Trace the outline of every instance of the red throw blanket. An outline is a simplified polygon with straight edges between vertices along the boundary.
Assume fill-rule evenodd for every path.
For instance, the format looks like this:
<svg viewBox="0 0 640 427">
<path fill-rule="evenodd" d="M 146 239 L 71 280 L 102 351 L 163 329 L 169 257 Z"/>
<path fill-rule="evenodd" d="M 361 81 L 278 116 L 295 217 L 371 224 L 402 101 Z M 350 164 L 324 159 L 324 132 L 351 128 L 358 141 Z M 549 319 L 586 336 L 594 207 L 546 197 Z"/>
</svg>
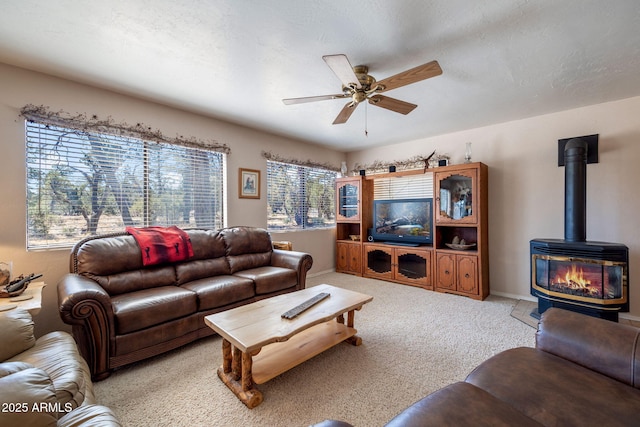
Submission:
<svg viewBox="0 0 640 427">
<path fill-rule="evenodd" d="M 189 235 L 183 230 L 175 226 L 167 227 L 156 227 L 136 228 L 128 226 L 125 230 L 134 237 L 141 250 L 143 265 L 147 266 L 156 264 L 180 261 L 185 260 L 193 256 L 193 251 Z"/>
</svg>

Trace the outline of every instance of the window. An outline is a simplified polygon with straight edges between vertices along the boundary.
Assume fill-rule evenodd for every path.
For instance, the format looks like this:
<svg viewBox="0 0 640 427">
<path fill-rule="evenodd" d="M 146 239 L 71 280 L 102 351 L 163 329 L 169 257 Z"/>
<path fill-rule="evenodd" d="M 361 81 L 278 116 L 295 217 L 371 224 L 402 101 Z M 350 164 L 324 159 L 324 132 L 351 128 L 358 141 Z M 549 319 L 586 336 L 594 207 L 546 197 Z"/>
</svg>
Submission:
<svg viewBox="0 0 640 427">
<path fill-rule="evenodd" d="M 222 228 L 224 220 L 224 174 L 226 157 L 224 153 L 164 143 L 146 141 L 136 138 L 89 132 L 27 121 L 26 126 L 27 208 L 27 249 L 37 249 L 69 246 L 89 235 L 123 231 L 126 226 L 158 226 L 175 225 L 183 227 Z"/>
<path fill-rule="evenodd" d="M 267 196 L 268 230 L 292 230 L 326 228 L 335 226 L 335 215 L 334 198 L 336 172 L 323 169 L 272 161 L 267 161 Z"/>
</svg>

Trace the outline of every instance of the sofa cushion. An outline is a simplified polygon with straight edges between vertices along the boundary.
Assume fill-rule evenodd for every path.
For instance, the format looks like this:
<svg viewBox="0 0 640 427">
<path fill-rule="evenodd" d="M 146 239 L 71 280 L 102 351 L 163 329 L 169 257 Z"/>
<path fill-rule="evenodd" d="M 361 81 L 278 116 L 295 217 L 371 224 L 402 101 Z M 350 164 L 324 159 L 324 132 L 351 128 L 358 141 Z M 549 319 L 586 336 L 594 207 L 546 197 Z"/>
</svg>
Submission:
<svg viewBox="0 0 640 427">
<path fill-rule="evenodd" d="M 95 281 L 111 295 L 118 295 L 144 289 L 148 289 L 157 287 L 174 285 L 176 282 L 175 270 L 173 266 L 157 266 L 138 270 L 122 272 L 104 276 L 100 276 L 84 274 Z"/>
<path fill-rule="evenodd" d="M 270 236 L 266 230 L 258 228 L 246 227 L 235 227 L 222 230 L 220 232 L 226 244 L 226 253 L 230 268 L 232 273 L 243 270 L 269 265 L 271 264 L 271 255 L 273 250 Z"/>
<path fill-rule="evenodd" d="M 626 384 L 640 388 L 640 329 L 629 325 L 606 321 L 579 313 L 552 307 L 543 313 L 536 335 L 536 348 L 547 352 L 613 378 Z"/>
<path fill-rule="evenodd" d="M 198 310 L 202 311 L 220 307 L 250 298 L 255 295 L 255 290 L 253 281 L 247 278 L 228 275 L 222 275 L 194 281 L 181 286 L 195 293 L 198 299 Z"/>
<path fill-rule="evenodd" d="M 255 284 L 255 292 L 259 295 L 278 291 L 296 286 L 297 282 L 297 272 L 294 270 L 284 268 L 268 266 L 265 266 L 236 272 L 234 275 L 252 280 Z"/>
<path fill-rule="evenodd" d="M 34 324 L 31 316 L 29 312 L 24 310 L 14 309 L 7 312 L 0 313 L 0 343 L 3 343 L 0 347 L 0 361 L 3 361 L 32 347 L 35 345 L 34 330 Z"/>
<path fill-rule="evenodd" d="M 162 351 L 166 351 L 192 341 L 189 337 L 198 336 L 197 330 L 202 327 L 213 333 L 212 329 L 208 328 L 204 325 L 204 321 L 199 313 L 194 313 L 193 315 L 177 319 L 124 335 L 117 335 L 115 339 L 115 354 L 112 356 L 124 356 L 125 363 L 130 363 L 126 360 L 136 353 L 150 353 L 150 348 L 156 346 L 162 346 Z M 122 365 L 119 361 L 115 363 L 116 367 Z M 156 354 L 152 350 L 151 353 Z"/>
<path fill-rule="evenodd" d="M 223 257 L 210 259 L 191 261 L 186 262 L 176 265 L 176 270 L 177 284 L 182 285 L 195 280 L 221 275 L 226 275 L 230 274 L 229 264 L 224 256 Z"/>
<path fill-rule="evenodd" d="M 509 427 L 514 426 L 524 427 L 541 425 L 485 391 L 468 383 L 462 382 L 457 382 L 435 392 L 415 403 L 393 418 L 386 426 L 391 427 L 421 427 L 460 426 L 467 425 L 492 427 L 497 426 Z"/>
<path fill-rule="evenodd" d="M 194 292 L 175 286 L 165 286 L 113 296 L 112 302 L 115 320 L 116 335 L 125 334 L 195 313 L 197 309 L 197 298 Z"/>
<path fill-rule="evenodd" d="M 76 254 L 75 266 L 72 265 L 71 272 L 75 272 L 81 274 L 89 274 L 99 276 L 105 276 L 125 271 L 133 271 L 143 268 L 141 250 L 132 235 L 125 234 L 116 236 L 104 236 L 86 241 L 82 241 L 77 243 L 72 252 Z"/>
<path fill-rule="evenodd" d="M 4 362 L 0 363 L 0 378 L 8 375 L 27 369 L 35 367 L 28 363 L 19 361 L 15 361 L 11 362 Z"/>
<path fill-rule="evenodd" d="M 93 386 L 89 378 L 89 369 L 85 361 L 80 355 L 73 337 L 69 333 L 62 331 L 55 331 L 38 338 L 34 346 L 9 360 L 12 361 L 25 362 L 45 371 L 52 381 L 57 399 L 62 405 L 68 404 L 75 408 L 85 403 L 93 403 Z"/>
<path fill-rule="evenodd" d="M 54 386 L 48 374 L 43 370 L 35 367 L 31 367 L 0 377 L 0 402 L 9 406 L 4 406 L 0 412 L 0 425 L 5 426 L 56 426 L 58 414 L 49 409 L 56 409 L 57 400 Z M 62 405 L 62 410 L 66 407 Z"/>
<path fill-rule="evenodd" d="M 556 356 L 537 349 L 523 347 L 508 350 L 494 356 L 481 364 L 465 380 L 479 387 L 544 425 L 637 425 L 640 408 L 640 390 Z"/>
<path fill-rule="evenodd" d="M 190 260 L 196 260 L 211 259 L 223 257 L 226 255 L 226 249 L 224 240 L 220 232 L 213 230 L 207 230 L 193 229 L 191 230 L 186 230 L 189 235 L 192 245 L 194 255 Z"/>
</svg>

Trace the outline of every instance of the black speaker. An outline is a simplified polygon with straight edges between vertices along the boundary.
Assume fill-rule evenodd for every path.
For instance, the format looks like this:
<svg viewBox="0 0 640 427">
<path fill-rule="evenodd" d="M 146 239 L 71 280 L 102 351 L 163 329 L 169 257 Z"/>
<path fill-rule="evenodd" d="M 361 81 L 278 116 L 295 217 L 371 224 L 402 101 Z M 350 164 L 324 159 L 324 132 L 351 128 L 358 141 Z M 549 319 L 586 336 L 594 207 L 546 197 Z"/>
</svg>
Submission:
<svg viewBox="0 0 640 427">
<path fill-rule="evenodd" d="M 369 228 L 367 231 L 367 239 L 369 242 L 373 242 L 374 240 L 373 235 L 372 237 L 373 232 L 373 228 Z"/>
</svg>

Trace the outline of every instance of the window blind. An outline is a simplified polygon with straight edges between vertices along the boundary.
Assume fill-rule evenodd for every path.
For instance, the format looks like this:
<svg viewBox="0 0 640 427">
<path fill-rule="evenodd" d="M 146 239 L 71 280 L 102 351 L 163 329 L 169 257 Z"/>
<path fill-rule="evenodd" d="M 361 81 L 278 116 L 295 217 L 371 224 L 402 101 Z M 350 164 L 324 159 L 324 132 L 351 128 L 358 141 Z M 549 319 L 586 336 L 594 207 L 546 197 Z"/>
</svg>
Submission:
<svg viewBox="0 0 640 427">
<path fill-rule="evenodd" d="M 85 236 L 121 231 L 127 226 L 165 226 L 221 228 L 224 222 L 225 153 L 142 140 L 136 138 L 97 133 L 26 121 L 27 213 L 27 249 L 39 249 L 70 246 Z"/>
<path fill-rule="evenodd" d="M 374 181 L 374 200 L 399 199 L 408 199 L 429 198 L 433 197 L 433 173 L 426 173 L 421 175 L 413 175 L 400 177 L 382 178 L 376 178 Z"/>
<path fill-rule="evenodd" d="M 267 160 L 267 221 L 269 230 L 290 230 L 334 227 L 335 223 L 335 184 L 336 172 L 318 168 L 303 166 Z"/>
</svg>

